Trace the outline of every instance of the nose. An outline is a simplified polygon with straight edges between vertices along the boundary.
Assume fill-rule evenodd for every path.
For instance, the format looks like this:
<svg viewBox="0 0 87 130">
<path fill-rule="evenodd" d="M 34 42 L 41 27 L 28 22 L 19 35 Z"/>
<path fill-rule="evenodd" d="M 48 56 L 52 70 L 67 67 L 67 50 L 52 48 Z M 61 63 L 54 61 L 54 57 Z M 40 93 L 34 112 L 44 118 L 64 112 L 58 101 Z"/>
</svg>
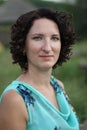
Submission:
<svg viewBox="0 0 87 130">
<path fill-rule="evenodd" d="M 51 40 L 48 39 L 44 40 L 43 47 L 42 46 L 43 51 L 47 53 L 51 51 L 51 46 L 50 41 Z"/>
</svg>

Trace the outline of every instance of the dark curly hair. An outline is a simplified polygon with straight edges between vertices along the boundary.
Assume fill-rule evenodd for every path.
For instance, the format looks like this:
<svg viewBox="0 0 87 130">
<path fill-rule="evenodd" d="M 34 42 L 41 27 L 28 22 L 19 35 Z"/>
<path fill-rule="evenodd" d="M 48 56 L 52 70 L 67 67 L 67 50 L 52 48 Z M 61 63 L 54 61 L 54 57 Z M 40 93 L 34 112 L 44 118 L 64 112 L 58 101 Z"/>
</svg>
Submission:
<svg viewBox="0 0 87 130">
<path fill-rule="evenodd" d="M 24 54 L 24 50 L 26 37 L 33 24 L 36 19 L 46 18 L 51 20 L 55 22 L 56 23 L 58 27 L 60 32 L 61 42 L 61 49 L 59 58 L 55 65 L 52 67 L 54 68 L 58 65 L 62 65 L 62 63 L 68 61 L 66 60 L 70 59 L 71 53 L 71 46 L 75 43 L 76 37 L 72 24 L 72 15 L 70 13 L 66 12 L 59 12 L 49 8 L 39 8 L 26 13 L 20 16 L 12 27 L 11 35 L 10 50 L 12 54 L 13 61 L 14 65 L 16 63 L 18 63 L 23 70 L 27 70 L 28 68 L 28 63 L 26 54 Z"/>
</svg>

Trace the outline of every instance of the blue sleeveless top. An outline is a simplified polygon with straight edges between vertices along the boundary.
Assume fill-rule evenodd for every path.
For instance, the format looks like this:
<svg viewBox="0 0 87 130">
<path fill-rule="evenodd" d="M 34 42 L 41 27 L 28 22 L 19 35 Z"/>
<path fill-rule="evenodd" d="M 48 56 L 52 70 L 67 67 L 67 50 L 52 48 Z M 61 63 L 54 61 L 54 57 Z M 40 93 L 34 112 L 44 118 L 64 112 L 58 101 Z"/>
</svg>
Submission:
<svg viewBox="0 0 87 130">
<path fill-rule="evenodd" d="M 53 105 L 52 104 L 46 97 L 34 88 L 28 84 L 24 82 L 18 81 L 16 80 L 11 83 L 5 90 L 2 95 L 8 91 L 10 90 L 14 90 L 20 94 L 23 98 L 26 105 L 27 111 L 28 111 L 29 119 L 27 123 L 27 127 L 26 130 L 79 130 L 79 125 L 77 117 L 70 104 L 70 102 L 64 91 L 59 85 L 57 80 L 52 76 L 51 75 L 50 82 L 53 87 L 54 87 L 55 93 L 58 103 L 60 110 L 59 110 Z"/>
</svg>

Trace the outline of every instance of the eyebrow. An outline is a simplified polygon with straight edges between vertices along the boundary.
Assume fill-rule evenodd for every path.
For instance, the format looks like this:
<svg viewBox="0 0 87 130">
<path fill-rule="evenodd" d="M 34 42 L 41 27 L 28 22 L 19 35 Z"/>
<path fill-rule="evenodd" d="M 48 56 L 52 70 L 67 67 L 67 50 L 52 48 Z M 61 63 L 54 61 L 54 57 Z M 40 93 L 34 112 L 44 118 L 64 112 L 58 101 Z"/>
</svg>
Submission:
<svg viewBox="0 0 87 130">
<path fill-rule="evenodd" d="M 30 36 L 37 36 L 35 35 L 43 36 L 45 34 L 41 33 L 33 33 L 35 34 L 30 34 Z M 59 34 L 55 33 L 53 34 L 51 35 L 53 36 L 61 36 Z"/>
</svg>

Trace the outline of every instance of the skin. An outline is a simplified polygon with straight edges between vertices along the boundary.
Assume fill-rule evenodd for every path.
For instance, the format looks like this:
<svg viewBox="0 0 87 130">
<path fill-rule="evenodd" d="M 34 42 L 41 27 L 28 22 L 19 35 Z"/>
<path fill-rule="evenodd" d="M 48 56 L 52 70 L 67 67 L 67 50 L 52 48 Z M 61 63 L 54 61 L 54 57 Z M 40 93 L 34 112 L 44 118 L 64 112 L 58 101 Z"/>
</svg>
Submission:
<svg viewBox="0 0 87 130">
<path fill-rule="evenodd" d="M 27 35 L 26 41 L 25 50 L 28 60 L 28 70 L 19 76 L 17 79 L 28 84 L 29 84 L 39 91 L 42 94 L 58 109 L 59 109 L 58 103 L 57 103 L 54 90 L 50 83 L 50 76 L 52 72 L 52 68 L 58 59 L 60 53 L 61 47 L 61 42 L 59 30 L 55 22 L 45 18 L 41 18 L 43 19 L 35 20 L 33 25 Z M 2 99 L 2 101 L 0 105 L 0 129 L 3 130 L 26 130 L 26 124 L 28 120 L 29 117 L 28 116 L 27 110 L 24 102 L 21 96 L 16 92 L 12 90 L 11 90 L 5 94 Z M 62 88 L 63 86 L 63 85 L 61 81 L 58 81 L 61 86 Z"/>
<path fill-rule="evenodd" d="M 60 37 L 60 33 L 59 33 L 57 25 L 52 21 L 51 21 L 47 19 L 43 18 L 44 19 L 40 19 L 35 21 L 33 26 L 27 36 L 26 43 L 26 49 L 25 47 L 27 55 L 29 64 L 28 63 L 29 67 L 27 68 L 34 66 L 34 68 L 38 69 L 42 71 L 42 70 L 47 71 L 51 68 L 53 67 L 53 66 L 56 62 L 59 56 L 61 45 Z M 51 28 L 48 29 L 49 25 Z"/>
</svg>

